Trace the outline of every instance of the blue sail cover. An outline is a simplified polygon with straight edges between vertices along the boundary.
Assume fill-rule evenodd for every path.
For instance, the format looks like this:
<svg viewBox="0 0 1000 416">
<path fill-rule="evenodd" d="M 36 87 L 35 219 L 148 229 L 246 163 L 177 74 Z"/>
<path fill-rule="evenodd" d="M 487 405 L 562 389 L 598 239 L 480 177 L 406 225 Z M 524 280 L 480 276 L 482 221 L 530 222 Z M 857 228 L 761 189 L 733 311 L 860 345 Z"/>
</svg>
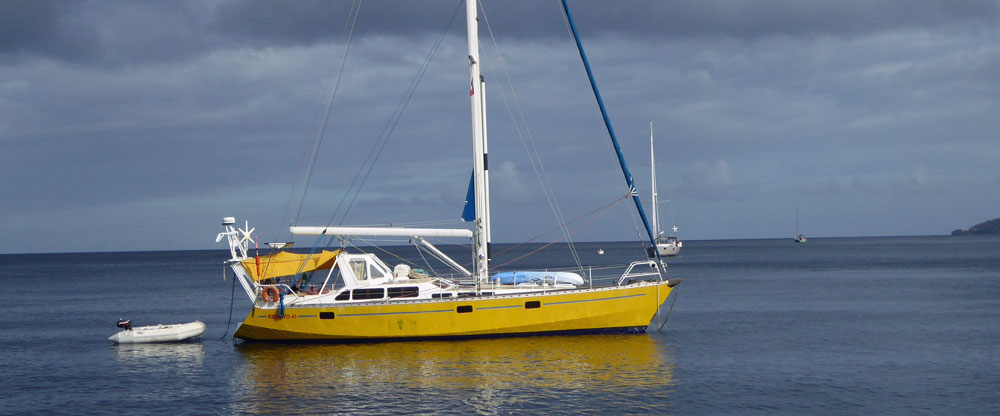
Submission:
<svg viewBox="0 0 1000 416">
<path fill-rule="evenodd" d="M 464 208 L 461 217 L 462 221 L 471 222 L 475 220 L 475 205 L 474 182 L 474 172 L 470 179 L 469 185 Z"/>
</svg>

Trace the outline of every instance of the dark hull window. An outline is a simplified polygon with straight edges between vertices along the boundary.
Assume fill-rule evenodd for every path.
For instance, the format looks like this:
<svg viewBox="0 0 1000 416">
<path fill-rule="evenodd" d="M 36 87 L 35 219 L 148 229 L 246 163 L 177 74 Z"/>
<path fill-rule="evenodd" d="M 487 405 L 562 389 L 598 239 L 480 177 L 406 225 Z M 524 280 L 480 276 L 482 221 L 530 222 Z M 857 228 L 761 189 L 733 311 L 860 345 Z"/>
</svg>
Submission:
<svg viewBox="0 0 1000 416">
<path fill-rule="evenodd" d="M 525 302 L 525 309 L 530 309 L 539 308 L 540 306 L 540 301 L 527 301 L 529 302 Z"/>
<path fill-rule="evenodd" d="M 334 319 L 335 317 L 335 313 L 333 312 L 320 312 L 319 315 L 320 319 Z"/>
<path fill-rule="evenodd" d="M 473 309 L 472 305 L 464 305 L 462 306 L 458 306 L 456 310 L 457 310 L 458 313 L 469 313 L 473 311 Z"/>
<path fill-rule="evenodd" d="M 389 298 L 397 298 L 401 297 L 405 298 L 412 297 L 417 297 L 419 294 L 419 287 L 391 287 L 387 289 Z"/>
<path fill-rule="evenodd" d="M 368 288 L 366 289 L 354 289 L 352 292 L 352 298 L 355 300 L 380 299 L 384 297 L 384 288 Z"/>
</svg>

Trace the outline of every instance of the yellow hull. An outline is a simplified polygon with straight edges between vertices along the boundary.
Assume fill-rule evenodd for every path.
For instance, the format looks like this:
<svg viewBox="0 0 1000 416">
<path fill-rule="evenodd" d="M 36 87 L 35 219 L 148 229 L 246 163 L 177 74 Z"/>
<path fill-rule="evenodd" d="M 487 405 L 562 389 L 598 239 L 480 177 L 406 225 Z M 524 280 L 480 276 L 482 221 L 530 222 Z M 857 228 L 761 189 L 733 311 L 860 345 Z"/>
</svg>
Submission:
<svg viewBox="0 0 1000 416">
<path fill-rule="evenodd" d="M 310 340 L 351 341 L 496 336 L 523 334 L 623 331 L 643 332 L 680 279 L 670 281 L 642 283 L 618 287 L 563 291 L 523 295 L 390 302 L 314 307 L 285 307 L 284 317 L 279 317 L 276 308 L 255 308 L 236 332 L 236 337 L 246 340 L 306 341 Z"/>
</svg>

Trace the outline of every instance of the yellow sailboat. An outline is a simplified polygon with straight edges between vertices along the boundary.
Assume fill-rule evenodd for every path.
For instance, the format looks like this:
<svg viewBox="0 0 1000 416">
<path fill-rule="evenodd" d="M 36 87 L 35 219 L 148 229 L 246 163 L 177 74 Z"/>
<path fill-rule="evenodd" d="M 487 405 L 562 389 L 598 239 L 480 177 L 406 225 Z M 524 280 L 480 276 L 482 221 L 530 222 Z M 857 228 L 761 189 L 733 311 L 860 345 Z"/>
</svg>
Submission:
<svg viewBox="0 0 1000 416">
<path fill-rule="evenodd" d="M 452 338 L 547 334 L 606 333 L 610 332 L 643 333 L 680 280 L 665 278 L 665 264 L 659 256 L 632 262 L 616 280 L 600 287 L 586 282 L 581 275 L 569 272 L 525 272 L 490 275 L 490 231 L 484 85 L 479 66 L 477 6 L 475 0 L 467 0 L 467 15 L 474 159 L 474 216 L 471 229 L 291 226 L 292 235 L 349 236 L 407 237 L 454 269 L 459 278 L 426 275 L 402 263 L 391 268 L 374 254 L 340 250 L 301 254 L 284 251 L 261 257 L 251 256 L 252 228 L 237 228 L 235 217 L 224 217 L 217 241 L 227 239 L 230 249 L 229 265 L 254 307 L 234 336 L 246 340 L 297 341 L 369 341 Z M 654 247 L 655 242 L 605 110 L 565 1 L 563 4 L 624 173 L 630 193 Z M 425 239 L 429 237 L 470 239 L 473 247 L 473 270 L 468 270 Z"/>
</svg>

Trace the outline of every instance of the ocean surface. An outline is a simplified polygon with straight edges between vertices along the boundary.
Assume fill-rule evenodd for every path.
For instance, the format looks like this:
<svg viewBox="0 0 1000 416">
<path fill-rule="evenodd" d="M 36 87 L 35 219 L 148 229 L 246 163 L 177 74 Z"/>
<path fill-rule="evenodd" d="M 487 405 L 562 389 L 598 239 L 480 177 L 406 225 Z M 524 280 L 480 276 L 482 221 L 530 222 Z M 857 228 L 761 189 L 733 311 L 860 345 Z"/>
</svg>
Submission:
<svg viewBox="0 0 1000 416">
<path fill-rule="evenodd" d="M 686 241 L 679 257 L 670 260 L 669 275 L 684 279 L 662 333 L 655 326 L 675 299 L 669 299 L 646 334 L 564 336 L 336 345 L 312 344 L 234 344 L 232 334 L 250 309 L 247 297 L 222 278 L 226 250 L 199 251 L 0 255 L 0 278 L 5 294 L 0 315 L 0 414 L 290 414 L 621 414 L 1000 415 L 1000 237 L 811 238 L 805 245 L 790 240 Z M 108 341 L 119 318 L 131 318 L 135 326 L 201 320 L 209 327 L 200 341 L 176 344 L 119 346 Z M 633 243 L 577 243 L 584 266 L 618 265 L 643 252 Z M 566 246 L 554 246 L 516 264 L 531 267 L 565 263 Z M 519 246 L 502 255 L 513 259 L 540 246 Z"/>
</svg>

